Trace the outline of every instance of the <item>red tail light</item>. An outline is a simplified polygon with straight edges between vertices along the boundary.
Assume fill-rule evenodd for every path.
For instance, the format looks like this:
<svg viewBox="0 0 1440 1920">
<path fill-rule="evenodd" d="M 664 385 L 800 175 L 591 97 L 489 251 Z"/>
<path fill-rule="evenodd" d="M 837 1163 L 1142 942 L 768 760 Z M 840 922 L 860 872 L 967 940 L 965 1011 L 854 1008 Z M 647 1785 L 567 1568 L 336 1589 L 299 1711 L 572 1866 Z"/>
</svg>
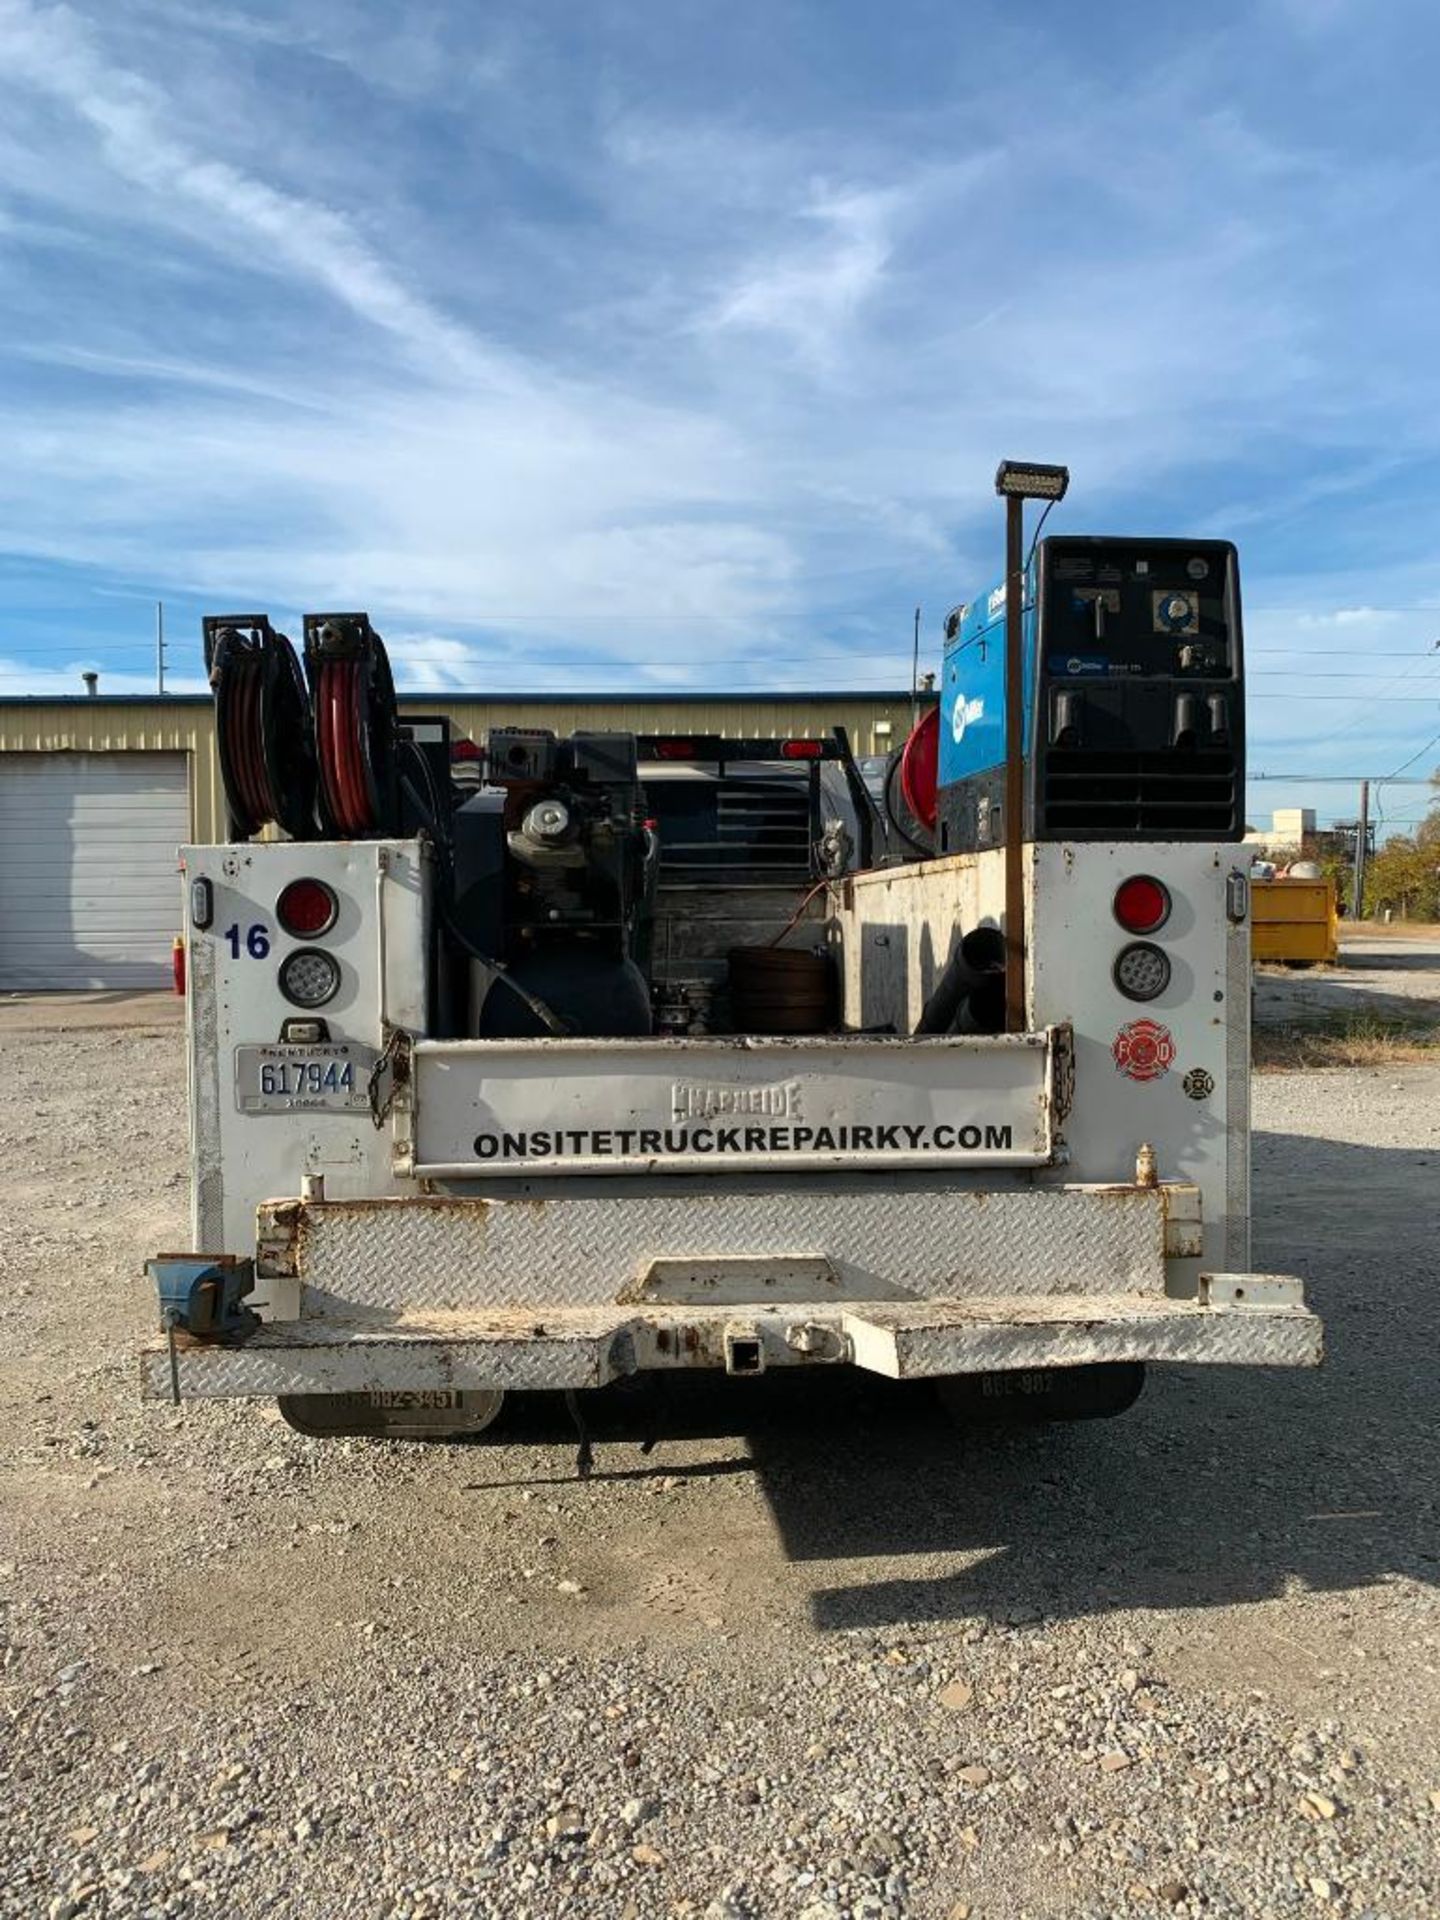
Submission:
<svg viewBox="0 0 1440 1920">
<path fill-rule="evenodd" d="M 483 751 L 473 739 L 461 737 L 451 743 L 450 756 L 452 762 L 473 762 L 483 760 Z"/>
<path fill-rule="evenodd" d="M 1162 927 L 1169 918 L 1172 905 L 1171 895 L 1162 882 L 1150 876 L 1138 875 L 1125 879 L 1116 890 L 1113 905 L 1114 917 L 1127 932 L 1139 935 L 1150 934 Z"/>
<path fill-rule="evenodd" d="M 656 758 L 662 760 L 685 760 L 694 759 L 696 752 L 696 742 L 692 739 L 663 739 L 656 742 L 654 750 Z"/>
<path fill-rule="evenodd" d="M 818 759 L 823 756 L 824 744 L 820 739 L 791 739 L 782 743 L 780 750 L 781 757 L 790 760 L 803 760 Z"/>
<path fill-rule="evenodd" d="M 312 939 L 329 931 L 338 917 L 338 899 L 333 890 L 325 883 L 312 878 L 303 878 L 290 882 L 282 891 L 276 905 L 277 916 L 286 932 L 297 938 Z"/>
</svg>

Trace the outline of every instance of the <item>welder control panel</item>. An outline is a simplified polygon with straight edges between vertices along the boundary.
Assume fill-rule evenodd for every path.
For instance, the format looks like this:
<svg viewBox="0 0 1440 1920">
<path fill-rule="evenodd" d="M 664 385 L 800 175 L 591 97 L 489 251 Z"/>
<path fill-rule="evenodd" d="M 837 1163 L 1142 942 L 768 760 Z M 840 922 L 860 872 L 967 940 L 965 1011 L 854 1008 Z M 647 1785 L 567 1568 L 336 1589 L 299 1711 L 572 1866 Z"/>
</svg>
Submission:
<svg viewBox="0 0 1440 1920">
<path fill-rule="evenodd" d="M 1115 676 L 1225 678 L 1234 672 L 1232 549 L 1224 542 L 1157 542 L 1075 541 L 1053 538 L 1045 543 L 1042 584 L 1044 671 L 1050 681 Z"/>
</svg>

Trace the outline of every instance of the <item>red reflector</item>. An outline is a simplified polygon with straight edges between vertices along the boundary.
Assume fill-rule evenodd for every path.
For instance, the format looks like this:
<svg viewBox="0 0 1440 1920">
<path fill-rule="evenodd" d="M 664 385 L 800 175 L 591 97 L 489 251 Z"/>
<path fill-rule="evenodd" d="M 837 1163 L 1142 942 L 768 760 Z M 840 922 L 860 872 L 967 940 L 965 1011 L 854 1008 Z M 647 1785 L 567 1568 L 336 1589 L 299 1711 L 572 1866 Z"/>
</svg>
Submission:
<svg viewBox="0 0 1440 1920">
<path fill-rule="evenodd" d="M 1171 895 L 1161 881 L 1149 876 L 1132 876 L 1121 883 L 1115 894 L 1113 908 L 1116 919 L 1127 931 L 1137 934 L 1149 934 L 1164 925 L 1171 912 Z"/>
<path fill-rule="evenodd" d="M 186 991 L 186 947 L 183 937 L 176 936 L 172 944 L 172 977 L 173 991 L 178 995 L 184 995 Z"/>
<path fill-rule="evenodd" d="M 292 881 L 283 889 L 276 906 L 277 916 L 286 932 L 298 938 L 311 939 L 330 930 L 338 915 L 338 900 L 333 890 L 323 882 L 309 877 Z"/>
<path fill-rule="evenodd" d="M 476 742 L 468 738 L 460 738 L 453 742 L 450 749 L 451 762 L 463 762 L 478 761 L 483 758 L 483 752 Z"/>
<path fill-rule="evenodd" d="M 794 739 L 783 742 L 780 749 L 781 758 L 795 760 L 817 759 L 823 756 L 824 744 L 821 740 L 805 739 Z"/>
<path fill-rule="evenodd" d="M 696 757 L 696 742 L 692 739 L 664 739 L 656 742 L 654 750 L 656 758 L 664 760 L 688 760 Z"/>
</svg>

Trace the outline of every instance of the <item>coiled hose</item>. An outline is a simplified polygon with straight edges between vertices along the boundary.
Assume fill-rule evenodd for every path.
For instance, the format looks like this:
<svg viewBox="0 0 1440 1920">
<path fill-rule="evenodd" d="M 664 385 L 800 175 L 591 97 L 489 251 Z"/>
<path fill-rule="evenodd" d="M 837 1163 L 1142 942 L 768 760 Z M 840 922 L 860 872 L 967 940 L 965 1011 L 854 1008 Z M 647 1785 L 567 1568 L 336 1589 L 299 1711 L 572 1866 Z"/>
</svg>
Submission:
<svg viewBox="0 0 1440 1920">
<path fill-rule="evenodd" d="M 316 775 L 309 699 L 299 662 L 290 640 L 261 615 L 209 617 L 203 623 L 207 671 L 214 694 L 219 761 L 233 837 L 247 839 L 273 824 L 295 839 L 314 835 Z"/>
<path fill-rule="evenodd" d="M 393 680 L 383 643 L 364 614 L 306 616 L 305 647 L 313 702 L 320 813 L 328 832 L 348 838 L 382 835 L 399 830 L 399 786 L 396 766 L 398 725 Z"/>
</svg>

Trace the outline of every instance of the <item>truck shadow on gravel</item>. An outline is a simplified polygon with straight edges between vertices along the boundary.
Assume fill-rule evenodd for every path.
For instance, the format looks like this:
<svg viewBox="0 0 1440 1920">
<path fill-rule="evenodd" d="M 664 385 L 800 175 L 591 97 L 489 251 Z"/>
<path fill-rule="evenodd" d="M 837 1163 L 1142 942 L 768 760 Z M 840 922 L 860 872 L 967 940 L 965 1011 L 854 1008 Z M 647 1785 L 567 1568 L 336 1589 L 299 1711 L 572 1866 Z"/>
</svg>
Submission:
<svg viewBox="0 0 1440 1920">
<path fill-rule="evenodd" d="M 1440 1345 L 1440 1258 L 1436 1254 L 1440 1150 L 1375 1149 L 1292 1135 L 1256 1134 L 1256 1269 L 1300 1272 L 1327 1329 L 1327 1364 L 1319 1371 L 1155 1368 L 1139 1405 L 1119 1419 L 1072 1426 L 946 1434 L 917 1406 L 903 1429 L 871 1417 L 838 1440 L 818 1422 L 806 1434 L 755 1432 L 751 1445 L 789 1555 L 806 1562 L 974 1555 L 961 1571 L 917 1566 L 914 1577 L 867 1581 L 860 1570 L 812 1593 L 814 1622 L 825 1629 L 976 1617 L 1081 1617 L 1119 1609 L 1221 1606 L 1276 1597 L 1294 1582 L 1313 1590 L 1363 1589 L 1397 1575 L 1440 1584 L 1440 1432 L 1433 1372 Z"/>
<path fill-rule="evenodd" d="M 1256 1134 L 1256 1269 L 1299 1272 L 1327 1328 L 1327 1362 L 1320 1371 L 1154 1368 L 1139 1404 L 1117 1420 L 1017 1428 L 956 1428 L 927 1386 L 902 1387 L 859 1373 L 770 1376 L 756 1382 L 685 1382 L 671 1392 L 661 1431 L 668 1438 L 744 1433 L 751 1460 L 685 1468 L 667 1464 L 664 1440 L 650 1459 L 620 1462 L 606 1446 L 598 1479 L 753 1470 L 773 1512 L 786 1557 L 820 1576 L 808 1598 L 815 1626 L 832 1629 L 969 1619 L 1065 1619 L 1133 1609 L 1189 1609 L 1271 1599 L 1295 1583 L 1314 1590 L 1364 1589 L 1397 1575 L 1440 1584 L 1440 1433 L 1433 1373 L 1440 1346 L 1440 1263 L 1435 1252 L 1440 1136 L 1433 1151 L 1371 1149 L 1295 1135 Z M 641 1439 L 646 1419 L 622 1400 L 609 1403 L 596 1435 L 607 1442 Z M 895 1560 L 914 1564 L 913 1575 L 895 1577 Z"/>
</svg>

